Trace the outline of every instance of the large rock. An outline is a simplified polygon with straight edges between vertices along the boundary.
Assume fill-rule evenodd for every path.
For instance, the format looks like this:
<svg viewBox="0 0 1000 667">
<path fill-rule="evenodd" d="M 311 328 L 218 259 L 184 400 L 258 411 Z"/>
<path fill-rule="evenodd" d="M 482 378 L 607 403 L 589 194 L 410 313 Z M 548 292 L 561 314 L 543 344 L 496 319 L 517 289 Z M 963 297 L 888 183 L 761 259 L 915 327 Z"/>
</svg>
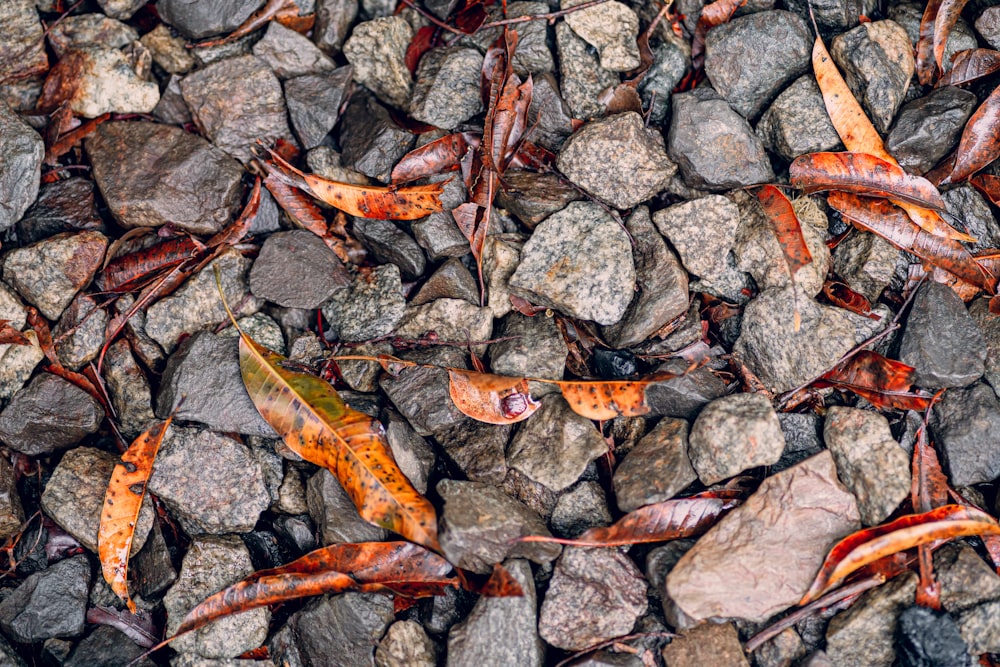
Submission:
<svg viewBox="0 0 1000 667">
<path fill-rule="evenodd" d="M 726 272 L 726 257 L 735 242 L 740 220 L 740 212 L 737 206 L 729 199 L 720 195 L 710 195 L 671 206 L 656 212 L 652 218 L 661 233 L 668 238 L 679 254 L 685 268 L 692 273 L 705 279 L 722 278 Z"/>
<path fill-rule="evenodd" d="M 293 230 L 273 234 L 264 242 L 249 275 L 250 287 L 254 295 L 285 307 L 312 309 L 318 308 L 336 291 L 347 287 L 350 281 L 342 262 L 318 236 L 306 230 Z"/>
<path fill-rule="evenodd" d="M 413 36 L 413 29 L 403 16 L 381 17 L 358 24 L 343 47 L 345 57 L 354 68 L 354 80 L 367 88 L 385 103 L 404 109 L 409 102 L 412 83 L 412 77 L 405 63 L 405 52 Z"/>
<path fill-rule="evenodd" d="M 416 75 L 416 83 L 409 104 L 410 115 L 415 119 L 445 129 L 451 129 L 483 111 L 479 80 L 483 64 L 483 56 L 475 49 L 455 46 L 431 49 L 421 59 Z"/>
<path fill-rule="evenodd" d="M 99 403 L 84 390 L 54 374 L 44 373 L 35 377 L 33 381 L 15 394 L 10 402 L 0 415 L 0 441 L 15 450 L 31 456 L 48 454 L 75 445 L 87 436 L 96 432 L 104 419 L 104 412 Z"/>
<path fill-rule="evenodd" d="M 719 482 L 750 468 L 771 465 L 777 462 L 785 446 L 784 436 L 776 413 L 769 400 L 763 394 L 741 393 L 718 399 L 708 404 L 700 413 L 691 428 L 688 445 L 690 460 L 700 479 L 707 486 Z"/>
<path fill-rule="evenodd" d="M 664 418 L 626 455 L 614 472 L 613 482 L 618 508 L 623 512 L 630 512 L 642 506 L 671 499 L 699 478 L 688 457 L 688 445 L 689 423 L 682 419 Z"/>
<path fill-rule="evenodd" d="M 77 637 L 84 631 L 91 572 L 89 562 L 83 554 L 59 562 L 50 567 L 27 578 L 0 603 L 0 627 L 6 635 L 15 641 L 25 643 L 39 642 L 54 637 Z"/>
<path fill-rule="evenodd" d="M 222 33 L 229 33 L 239 26 L 258 8 L 263 4 L 265 0 L 159 0 L 156 5 L 157 12 L 163 20 L 186 34 L 189 38 L 198 39 Z"/>
<path fill-rule="evenodd" d="M 977 105 L 977 98 L 972 92 L 949 86 L 936 89 L 927 95 L 909 102 L 902 107 L 892 129 L 886 138 L 885 147 L 904 169 L 916 174 L 927 173 L 956 146 L 967 121 Z"/>
<path fill-rule="evenodd" d="M 767 478 L 747 501 L 713 526 L 680 560 L 667 577 L 666 592 L 683 613 L 697 621 L 712 618 L 741 618 L 757 624 L 797 603 L 808 588 L 832 544 L 861 526 L 854 497 L 838 481 L 832 455 L 823 452 L 791 468 Z"/>
<path fill-rule="evenodd" d="M 948 469 L 950 482 L 957 487 L 993 481 L 1000 475 L 1000 445 L 995 436 L 1000 425 L 1000 404 L 994 391 L 982 383 L 976 383 L 969 388 L 948 390 L 935 406 L 932 427 L 935 442 L 941 447 L 942 457 Z"/>
<path fill-rule="evenodd" d="M 870 591 L 856 601 L 852 607 L 832 618 L 826 632 L 827 646 L 826 651 L 833 665 L 864 665 L 868 667 L 890 667 L 895 663 L 896 653 L 894 643 L 898 617 L 903 610 L 912 604 L 917 587 L 917 575 L 912 572 L 905 573 L 882 586 Z"/>
<path fill-rule="evenodd" d="M 66 67 L 76 75 L 78 83 L 67 101 L 70 109 L 76 114 L 85 118 L 95 118 L 105 113 L 151 113 L 160 99 L 159 86 L 153 81 L 145 81 L 140 77 L 123 51 L 111 48 L 86 48 L 66 55 L 60 62 L 60 67 Z"/>
<path fill-rule="evenodd" d="M 277 21 L 271 21 L 263 38 L 252 47 L 253 54 L 265 62 L 281 80 L 312 74 L 329 73 L 336 69 L 335 63 L 305 36 L 283 25 Z"/>
<path fill-rule="evenodd" d="M 0 152 L 4 157 L 0 170 L 0 231 L 6 230 L 19 220 L 38 195 L 42 160 L 44 153 L 44 145 L 38 133 L 18 116 L 4 101 L 0 99 Z"/>
<path fill-rule="evenodd" d="M 800 155 L 814 152 L 831 151 L 841 148 L 841 140 L 831 122 L 821 93 L 815 79 L 810 73 L 797 79 L 780 93 L 761 117 L 756 127 L 756 132 L 768 149 L 788 160 L 793 160 Z"/>
</svg>

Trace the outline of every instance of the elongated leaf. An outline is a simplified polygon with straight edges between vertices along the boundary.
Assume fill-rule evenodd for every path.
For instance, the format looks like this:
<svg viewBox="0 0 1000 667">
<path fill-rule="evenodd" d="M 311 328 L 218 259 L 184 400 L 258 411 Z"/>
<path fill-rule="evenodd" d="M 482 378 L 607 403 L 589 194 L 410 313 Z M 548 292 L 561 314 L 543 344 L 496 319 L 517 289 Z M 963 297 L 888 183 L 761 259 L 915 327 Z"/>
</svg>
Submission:
<svg viewBox="0 0 1000 667">
<path fill-rule="evenodd" d="M 404 155 L 393 169 L 391 176 L 392 181 L 397 183 L 406 182 L 448 171 L 456 170 L 460 167 L 461 161 L 470 147 L 477 149 L 481 141 L 478 134 L 466 132 L 450 134 L 428 143 Z"/>
<path fill-rule="evenodd" d="M 925 428 L 921 427 L 914 446 L 911 469 L 911 503 L 916 512 L 926 512 L 947 504 L 949 496 L 949 486 L 947 478 L 941 467 L 935 448 L 928 441 Z"/>
<path fill-rule="evenodd" d="M 23 333 L 14 328 L 9 324 L 9 320 L 0 320 L 0 345 L 30 345 L 31 343 L 24 335 Z"/>
<path fill-rule="evenodd" d="M 650 376 L 633 380 L 611 381 L 552 381 L 538 380 L 545 382 L 552 382 L 558 386 L 573 411 L 587 418 L 597 420 L 608 420 L 620 416 L 641 416 L 647 414 L 650 409 L 646 402 L 646 390 L 651 384 L 675 378 L 677 374 L 661 372 Z"/>
<path fill-rule="evenodd" d="M 789 168 L 790 183 L 808 193 L 832 190 L 899 200 L 932 209 L 945 210 L 945 203 L 937 189 L 926 179 L 908 174 L 894 162 L 887 161 L 869 154 L 852 152 L 835 153 L 813 153 L 800 156 L 793 161 Z"/>
<path fill-rule="evenodd" d="M 315 376 L 282 367 L 283 357 L 261 346 L 241 332 L 239 346 L 241 373 L 248 392 L 259 412 L 291 449 L 308 461 L 330 470 L 340 482 L 365 520 L 395 532 L 412 541 L 439 551 L 434 507 L 415 489 L 396 464 L 383 434 L 385 429 L 377 421 L 347 406 L 329 383 Z"/>
<path fill-rule="evenodd" d="M 919 36 L 916 49 L 915 67 L 919 82 L 923 85 L 928 85 L 932 83 L 937 70 L 933 52 L 934 44 L 934 25 L 942 0 L 928 0 L 919 26 Z"/>
<path fill-rule="evenodd" d="M 114 258 L 95 279 L 95 285 L 104 292 L 121 293 L 140 288 L 149 280 L 161 271 L 176 266 L 189 259 L 205 248 L 204 244 L 189 236 L 183 236 L 163 241 L 153 246 Z"/>
<path fill-rule="evenodd" d="M 995 205 L 1000 206 L 1000 177 L 992 175 L 983 174 L 979 174 L 970 178 L 969 182 Z"/>
<path fill-rule="evenodd" d="M 404 58 L 404 62 L 411 73 L 416 74 L 420 61 L 424 54 L 432 48 L 439 42 L 438 35 L 441 29 L 433 25 L 428 25 L 420 28 L 414 36 L 407 47 Z"/>
<path fill-rule="evenodd" d="M 956 86 L 971 82 L 990 75 L 1000 70 L 1000 52 L 990 49 L 969 49 L 957 53 L 953 59 L 951 68 L 945 75 L 940 78 L 935 87 Z"/>
<path fill-rule="evenodd" d="M 129 559 L 136 525 L 155 458 L 164 436 L 172 420 L 172 416 L 165 421 L 155 425 L 137 438 L 121 458 L 121 462 L 115 465 L 106 493 L 100 519 L 98 538 L 98 551 L 104 577 L 115 593 L 124 600 L 132 613 L 136 613 L 136 607 L 129 595 L 127 576 Z"/>
<path fill-rule="evenodd" d="M 935 61 L 940 71 L 944 71 L 943 60 L 948 38 L 964 7 L 968 0 L 942 0 L 935 18 L 934 27 L 933 50 Z"/>
<path fill-rule="evenodd" d="M 50 165 L 58 165 L 58 158 L 67 153 L 84 139 L 94 133 L 99 125 L 111 117 L 111 113 L 106 113 L 84 122 L 80 126 L 61 135 L 58 139 L 47 146 L 43 163 Z"/>
<path fill-rule="evenodd" d="M 526 378 L 511 377 L 454 369 L 449 369 L 450 384 L 449 389 L 452 400 L 460 411 L 476 420 L 493 424 L 509 424 L 525 420 L 539 408 L 540 404 L 531 397 Z"/>
<path fill-rule="evenodd" d="M 930 405 L 931 394 L 910 392 L 914 379 L 915 369 L 901 362 L 888 359 L 871 350 L 863 350 L 823 375 L 814 385 L 820 388 L 831 386 L 848 389 L 858 394 L 880 409 L 890 408 L 922 411 Z"/>
<path fill-rule="evenodd" d="M 977 535 L 1000 535 L 1000 526 L 995 519 L 984 512 L 959 505 L 947 505 L 925 513 L 904 516 L 888 524 L 859 531 L 843 539 L 832 548 L 810 588 L 798 604 L 803 605 L 815 600 L 852 573 L 865 566 L 889 555 L 941 540 L 951 540 L 961 537 Z"/>
<path fill-rule="evenodd" d="M 832 304 L 858 314 L 868 316 L 874 319 L 881 319 L 878 315 L 872 314 L 870 301 L 863 295 L 854 291 L 848 286 L 842 282 L 827 280 L 824 284 L 822 290 L 824 295 Z"/>
<path fill-rule="evenodd" d="M 766 185 L 758 191 L 757 196 L 766 214 L 778 241 L 783 251 L 790 274 L 794 276 L 798 270 L 812 262 L 812 257 L 802 232 L 801 226 L 790 201 L 776 186 Z"/>
<path fill-rule="evenodd" d="M 956 154 L 955 166 L 943 183 L 957 183 L 967 178 L 1000 157 L 1000 133 L 996 130 L 1000 124 L 1000 85 L 993 91 L 973 114 L 963 131 Z"/>
</svg>

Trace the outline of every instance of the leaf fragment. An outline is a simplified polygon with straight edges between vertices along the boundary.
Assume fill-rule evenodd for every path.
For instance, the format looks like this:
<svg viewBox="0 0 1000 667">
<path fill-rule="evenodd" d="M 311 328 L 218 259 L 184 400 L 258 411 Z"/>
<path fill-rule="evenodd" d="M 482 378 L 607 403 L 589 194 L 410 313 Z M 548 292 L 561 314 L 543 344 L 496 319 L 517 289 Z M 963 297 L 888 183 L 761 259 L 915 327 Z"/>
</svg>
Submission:
<svg viewBox="0 0 1000 667">
<path fill-rule="evenodd" d="M 802 232 L 801 226 L 790 201 L 776 186 L 766 185 L 758 191 L 757 196 L 766 214 L 777 239 L 782 249 L 790 273 L 793 277 L 800 269 L 812 262 L 812 257 Z"/>
<path fill-rule="evenodd" d="M 965 126 L 956 152 L 955 163 L 951 173 L 942 183 L 957 183 L 967 178 L 1000 157 L 1000 134 L 996 131 L 1000 123 L 1000 86 L 997 86 L 973 114 Z"/>
<path fill-rule="evenodd" d="M 509 424 L 523 421 L 532 415 L 541 405 L 531 397 L 527 379 L 522 377 L 511 377 L 449 368 L 449 393 L 456 407 L 464 414 L 482 422 L 494 424 Z"/>
<path fill-rule="evenodd" d="M 889 359 L 875 352 L 868 350 L 862 350 L 826 373 L 813 385 L 819 388 L 831 386 L 849 390 L 864 398 L 880 409 L 889 408 L 922 411 L 929 407 L 932 397 L 930 393 L 910 391 L 914 381 L 915 369 L 901 362 Z"/>
<path fill-rule="evenodd" d="M 939 79 L 935 85 L 936 89 L 947 86 L 957 86 L 971 82 L 990 75 L 1000 70 L 1000 52 L 990 49 L 977 48 L 964 50 L 958 53 L 953 57 L 951 69 Z"/>
</svg>

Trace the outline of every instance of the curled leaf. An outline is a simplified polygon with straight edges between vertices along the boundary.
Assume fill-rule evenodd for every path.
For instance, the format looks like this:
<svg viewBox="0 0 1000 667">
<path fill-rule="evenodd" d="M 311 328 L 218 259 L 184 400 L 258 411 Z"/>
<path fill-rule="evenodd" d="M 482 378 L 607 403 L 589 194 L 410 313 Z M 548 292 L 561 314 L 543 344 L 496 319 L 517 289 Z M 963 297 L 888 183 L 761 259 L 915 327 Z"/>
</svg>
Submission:
<svg viewBox="0 0 1000 667">
<path fill-rule="evenodd" d="M 23 333 L 14 328 L 9 324 L 9 320 L 0 320 L 0 345 L 31 345 L 31 341 L 25 337 Z"/>
<path fill-rule="evenodd" d="M 853 290 L 845 284 L 839 281 L 827 280 L 822 287 L 823 294 L 832 304 L 858 314 L 866 316 L 872 319 L 882 319 L 878 315 L 871 313 L 871 302 L 863 295 Z"/>
<path fill-rule="evenodd" d="M 798 270 L 812 262 L 812 257 L 802 232 L 801 226 L 790 201 L 776 186 L 766 185 L 759 190 L 757 196 L 766 214 L 777 239 L 782 249 L 790 273 L 793 277 Z"/>
<path fill-rule="evenodd" d="M 830 386 L 847 389 L 864 398 L 880 409 L 889 408 L 922 411 L 929 407 L 932 395 L 924 392 L 911 392 L 916 369 L 900 362 L 886 358 L 871 350 L 863 350 L 823 375 L 814 385 L 820 388 Z"/>
<path fill-rule="evenodd" d="M 646 402 L 646 390 L 651 384 L 675 378 L 677 374 L 661 372 L 650 376 L 633 380 L 609 381 L 554 381 L 574 412 L 592 420 L 608 420 L 620 416 L 641 416 L 647 414 L 650 408 Z"/>
<path fill-rule="evenodd" d="M 462 159 L 470 148 L 478 148 L 480 141 L 479 135 L 472 133 L 452 133 L 422 146 L 404 155 L 396 165 L 391 174 L 392 181 L 397 183 L 410 181 L 459 168 Z"/>
<path fill-rule="evenodd" d="M 956 154 L 953 170 L 943 183 L 957 183 L 967 178 L 1000 157 L 1000 136 L 996 131 L 1000 121 L 1000 86 L 997 86 L 970 118 L 963 131 Z"/>
<path fill-rule="evenodd" d="M 95 279 L 94 284 L 103 292 L 121 293 L 140 288 L 162 271 L 183 263 L 205 248 L 204 244 L 189 236 L 182 236 L 163 241 L 153 246 L 117 257 L 110 261 L 105 268 Z"/>
<path fill-rule="evenodd" d="M 944 54 L 949 36 L 962 11 L 968 0 L 942 0 L 934 20 L 933 49 L 935 61 L 939 70 L 944 71 L 943 62 Z"/>
<path fill-rule="evenodd" d="M 951 69 L 936 83 L 935 87 L 956 86 L 971 82 L 990 75 L 1000 70 L 1000 52 L 990 49 L 977 49 L 964 50 L 956 54 L 953 58 Z"/>
<path fill-rule="evenodd" d="M 525 420 L 533 414 L 541 405 L 530 396 L 527 379 L 520 377 L 511 377 L 449 368 L 449 393 L 456 407 L 464 414 L 479 421 L 494 424 L 509 424 Z"/>
</svg>

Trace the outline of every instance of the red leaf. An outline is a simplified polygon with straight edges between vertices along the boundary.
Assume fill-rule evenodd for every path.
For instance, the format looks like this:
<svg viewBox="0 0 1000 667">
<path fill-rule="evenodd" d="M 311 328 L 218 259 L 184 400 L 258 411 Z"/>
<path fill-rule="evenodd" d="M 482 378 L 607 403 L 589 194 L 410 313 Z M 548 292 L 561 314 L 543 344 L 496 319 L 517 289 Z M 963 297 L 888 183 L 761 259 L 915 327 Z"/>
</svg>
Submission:
<svg viewBox="0 0 1000 667">
<path fill-rule="evenodd" d="M 997 128 L 1000 123 L 1000 87 L 998 85 L 974 113 L 964 128 L 956 153 L 955 164 L 951 173 L 943 182 L 944 184 L 960 182 L 986 166 L 1000 156 L 1000 143 Z"/>
<path fill-rule="evenodd" d="M 964 50 L 958 53 L 953 57 L 951 69 L 940 78 L 935 87 L 956 86 L 971 82 L 1000 70 L 1000 52 L 990 49 L 977 49 Z"/>
<path fill-rule="evenodd" d="M 31 343 L 21 332 L 14 328 L 9 324 L 9 320 L 0 320 L 0 345 L 30 345 Z"/>
<path fill-rule="evenodd" d="M 861 396 L 880 409 L 886 408 L 924 410 L 929 406 L 932 396 L 928 394 L 910 392 L 914 375 L 914 368 L 900 362 L 888 359 L 872 351 L 863 350 L 823 375 L 815 384 L 819 389 L 828 386 L 848 389 Z"/>
<path fill-rule="evenodd" d="M 438 41 L 439 28 L 432 25 L 428 25 L 420 28 L 408 46 L 405 55 L 404 61 L 411 74 L 415 74 L 423 54 L 435 46 Z"/>
<path fill-rule="evenodd" d="M 873 319 L 881 319 L 879 316 L 871 312 L 871 304 L 866 297 L 854 291 L 847 285 L 839 281 L 827 280 L 824 284 L 822 290 L 824 295 L 832 304 L 858 314 L 867 316 Z"/>
<path fill-rule="evenodd" d="M 928 0 L 919 27 L 919 36 L 916 48 L 916 71 L 919 82 L 923 85 L 929 85 L 933 80 L 937 70 L 933 55 L 934 43 L 934 24 L 941 4 L 941 0 Z"/>
<path fill-rule="evenodd" d="M 140 288 L 149 280 L 161 271 L 177 265 L 193 257 L 195 253 L 206 248 L 203 244 L 189 235 L 166 240 L 150 247 L 117 257 L 109 262 L 102 272 L 96 277 L 94 283 L 102 292 L 123 293 Z"/>
<path fill-rule="evenodd" d="M 488 15 L 483 3 L 481 0 L 467 0 L 463 8 L 454 14 L 453 23 L 457 29 L 469 35 L 476 33 L 486 20 Z"/>
<path fill-rule="evenodd" d="M 969 182 L 995 205 L 1000 207 L 1000 177 L 986 174 L 979 174 L 970 178 Z"/>
<path fill-rule="evenodd" d="M 934 27 L 933 50 L 936 64 L 939 70 L 944 71 L 943 58 L 948 38 L 964 7 L 968 0 L 943 0 L 940 5 L 935 18 Z"/>
<path fill-rule="evenodd" d="M 430 142 L 404 155 L 392 170 L 391 179 L 394 183 L 406 182 L 448 171 L 458 170 L 462 159 L 470 148 L 479 148 L 480 138 L 476 133 L 453 133 Z"/>
<path fill-rule="evenodd" d="M 757 197 L 763 207 L 777 239 L 783 251 L 790 274 L 794 276 L 801 268 L 812 262 L 812 257 L 802 233 L 801 227 L 791 203 L 788 199 L 776 186 L 766 185 L 758 191 Z"/>
</svg>

